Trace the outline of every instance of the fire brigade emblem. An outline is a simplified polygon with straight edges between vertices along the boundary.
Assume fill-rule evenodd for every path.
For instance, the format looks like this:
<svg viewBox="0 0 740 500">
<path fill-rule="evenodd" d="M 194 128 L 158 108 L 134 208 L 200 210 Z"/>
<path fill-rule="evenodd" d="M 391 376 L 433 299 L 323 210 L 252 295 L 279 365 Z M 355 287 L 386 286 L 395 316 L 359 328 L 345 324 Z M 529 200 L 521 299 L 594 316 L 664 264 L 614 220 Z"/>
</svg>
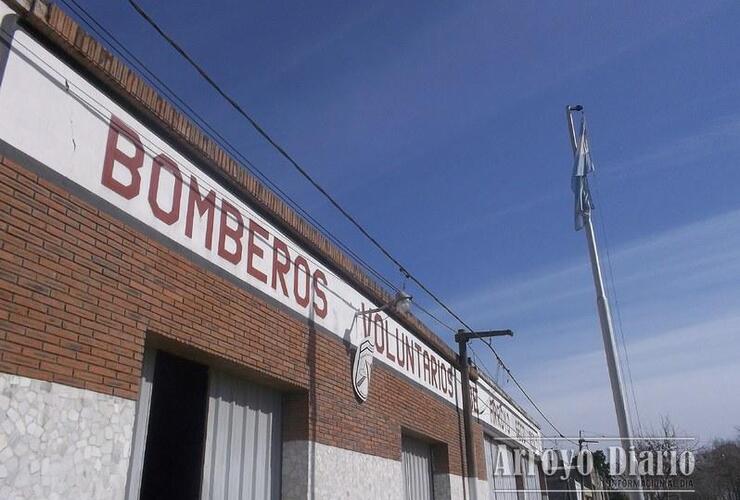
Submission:
<svg viewBox="0 0 740 500">
<path fill-rule="evenodd" d="M 360 343 L 356 351 L 353 366 L 353 387 L 356 394 L 363 402 L 367 400 L 369 393 L 369 382 L 374 354 L 374 346 L 372 342 L 369 338 L 365 338 Z"/>
</svg>

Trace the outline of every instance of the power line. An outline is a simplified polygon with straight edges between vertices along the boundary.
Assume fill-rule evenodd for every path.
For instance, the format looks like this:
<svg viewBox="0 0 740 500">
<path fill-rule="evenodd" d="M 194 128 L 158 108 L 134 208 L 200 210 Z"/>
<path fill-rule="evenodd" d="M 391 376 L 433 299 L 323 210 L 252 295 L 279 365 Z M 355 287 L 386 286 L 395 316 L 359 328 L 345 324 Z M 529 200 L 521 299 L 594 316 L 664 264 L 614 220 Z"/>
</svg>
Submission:
<svg viewBox="0 0 740 500">
<path fill-rule="evenodd" d="M 281 199 L 316 226 L 325 236 L 345 251 L 359 264 L 388 287 L 395 291 L 399 290 L 397 286 L 370 265 L 360 256 L 345 244 L 293 199 L 242 153 L 226 139 L 216 129 L 181 98 L 134 54 L 108 30 L 103 26 L 86 10 L 74 0 L 60 0 L 72 11 L 94 32 L 103 39 L 110 39 L 110 46 L 125 60 L 134 67 L 137 66 L 150 76 L 142 75 L 152 86 L 161 90 L 172 99 L 178 102 L 180 111 L 207 129 L 219 139 L 217 142 L 228 151 L 242 161 L 248 170 L 272 187 Z M 436 321 L 440 321 L 425 310 L 424 311 Z"/>
<path fill-rule="evenodd" d="M 628 350 L 625 338 L 620 304 L 617 293 L 616 286 L 606 225 L 605 219 L 605 215 L 602 215 L 603 209 L 597 212 L 597 217 L 599 218 L 604 244 L 606 251 L 609 274 L 609 278 L 607 281 L 610 286 L 615 309 L 617 314 L 617 321 L 618 329 L 624 355 L 624 362 L 626 367 L 632 399 L 639 431 L 641 435 L 644 433 L 639 411 L 634 384 Z M 595 182 L 594 185 L 598 199 L 604 199 L 599 190 L 598 186 L 599 182 Z"/>
<path fill-rule="evenodd" d="M 411 280 L 418 286 L 449 314 L 468 329 L 473 330 L 470 326 L 438 297 L 414 276 L 410 274 L 404 266 L 384 247 L 325 189 L 281 146 L 230 96 L 219 86 L 197 62 L 154 21 L 134 0 L 128 0 L 136 12 L 162 36 L 209 84 L 218 93 L 240 114 L 244 117 L 261 136 L 266 140 L 305 178 L 346 218 L 377 248 L 394 264 L 405 277 Z"/>
<path fill-rule="evenodd" d="M 38 62 L 61 79 L 65 80 L 67 92 L 83 103 L 91 114 L 101 121 L 107 120 L 103 110 L 112 116 L 113 111 L 81 88 L 65 78 L 63 74 L 51 66 L 40 56 L 25 44 L 16 40 L 15 43 L 24 49 L 28 54 L 32 54 Z M 139 136 L 142 140 L 142 149 L 152 157 L 166 153 L 154 145 L 154 141 L 139 131 Z M 185 165 L 179 165 L 180 170 L 184 173 L 190 175 L 198 180 L 198 187 L 210 190 L 217 189 L 206 180 L 192 171 Z M 437 322 L 442 326 L 454 332 L 453 328 L 418 303 L 412 302 L 413 306 Z M 12 39 L 12 34 L 8 33 L 5 29 L 0 27 L 0 31 L 5 35 L 2 39 L 10 46 Z M 213 208 L 215 212 L 221 212 L 222 208 L 214 203 Z M 288 255 L 284 255 L 288 263 L 294 264 L 294 260 Z M 263 240 L 266 245 L 274 250 L 277 250 L 269 241 Z M 194 186 L 187 184 L 185 189 L 196 190 Z M 233 215 L 226 213 L 231 221 L 236 221 Z M 326 291 L 336 295 L 336 292 L 327 287 Z M 308 259 L 317 264 L 310 255 L 306 255 Z M 293 251 L 299 251 L 296 247 L 289 246 Z M 389 333 L 392 337 L 396 338 L 395 334 Z M 83 96 L 90 100 L 85 100 Z M 286 242 L 287 246 L 291 244 Z M 370 268 L 371 272 L 375 270 Z"/>
<path fill-rule="evenodd" d="M 158 83 L 156 84 L 147 78 L 151 85 L 161 90 L 166 89 L 170 97 L 176 100 L 189 111 L 189 113 L 180 108 L 183 113 L 206 127 L 230 148 L 232 153 L 237 153 L 245 163 L 251 167 L 250 171 L 255 171 L 280 194 L 284 201 L 307 217 L 310 221 L 319 226 L 324 234 L 360 263 L 363 267 L 395 291 L 399 291 L 398 287 L 372 267 L 314 218 L 268 177 L 230 143 L 213 127 L 195 111 L 137 57 L 130 51 L 111 33 L 103 26 L 87 11 L 74 0 L 60 0 L 71 10 L 77 14 L 86 25 L 103 39 L 109 39 L 121 49 L 115 49 L 121 57 L 134 66 L 132 60 Z M 413 306 L 443 327 L 454 333 L 454 329 L 418 303 L 412 302 Z M 201 186 L 212 187 L 199 178 Z M 111 111 L 98 102 L 94 101 L 107 111 Z M 88 22 L 84 17 L 89 18 Z M 101 30 L 105 35 L 101 34 Z"/>
<path fill-rule="evenodd" d="M 529 396 L 524 389 L 513 376 L 510 370 L 505 365 L 502 360 L 498 355 L 490 344 L 487 344 L 489 348 L 493 351 L 499 363 L 507 372 L 510 378 L 514 381 L 517 386 L 527 398 L 530 402 L 550 425 L 556 430 L 561 437 L 565 437 L 560 432 L 544 414 Z M 451 327 L 451 326 L 441 320 L 419 304 L 414 303 L 415 307 L 436 321 L 442 326 L 452 332 L 456 331 Z M 162 81 L 140 62 L 138 64 L 148 71 L 159 83 L 167 88 L 173 96 L 181 102 L 191 110 L 195 114 L 199 117 L 199 115 L 188 106 L 168 87 Z M 69 0 L 72 2 L 90 18 L 100 29 L 109 34 L 109 37 L 113 38 L 119 45 L 121 45 L 113 35 L 108 32 L 104 27 L 95 21 L 93 17 L 88 13 L 73 0 Z M 67 86 L 71 85 L 77 88 L 82 93 L 103 109 L 110 113 L 113 112 L 104 105 L 75 85 L 67 81 Z M 43 62 L 43 60 L 28 47 L 22 44 L 21 44 L 25 49 L 36 56 L 39 60 Z M 212 187 L 208 182 L 204 182 L 202 178 L 198 177 L 201 181 L 201 185 L 205 186 L 209 188 Z M 148 146 L 142 145 L 142 146 L 149 150 L 150 154 L 153 152 L 159 152 L 156 148 L 152 149 Z M 3 32 L 9 37 L 6 41 L 9 43 L 10 40 L 10 34 L 6 30 L 2 29 Z M 50 69 L 58 74 L 62 78 L 67 79 L 51 67 L 47 65 Z M 139 60 L 126 49 L 126 52 L 133 58 L 137 61 Z M 461 323 L 465 325 L 465 324 L 456 314 L 452 313 Z M 406 276 L 411 279 L 418 283 L 416 279 L 406 273 Z M 368 269 L 372 271 L 379 276 L 383 277 L 372 268 Z M 184 170 L 191 175 L 196 175 L 187 169 Z M 71 8 L 71 6 L 64 0 L 62 0 L 67 6 Z M 201 117 L 201 121 L 210 127 L 205 121 Z M 477 357 L 477 356 L 471 348 L 471 352 Z M 439 302 L 433 294 L 432 297 Z M 92 28 L 90 24 L 86 22 L 86 24 Z M 218 210 L 218 207 L 213 207 L 217 210 Z M 490 406 L 486 405 L 489 409 L 490 409 Z M 96 31 L 101 37 L 100 33 Z M 392 288 L 394 286 L 391 284 Z M 426 290 L 426 287 L 423 288 Z"/>
<path fill-rule="evenodd" d="M 9 46 L 11 42 L 23 48 L 29 54 L 33 55 L 39 64 L 45 66 L 50 72 L 55 73 L 58 78 L 65 81 L 66 92 L 76 99 L 94 116 L 102 122 L 107 122 L 108 117 L 105 113 L 113 115 L 113 111 L 78 86 L 66 79 L 64 75 L 53 67 L 29 47 L 18 40 L 13 40 L 12 34 L 0 26 L 0 30 L 4 35 L 1 40 Z M 185 165 L 178 165 L 181 172 L 189 175 L 198 180 L 198 188 L 190 184 L 183 183 L 185 188 L 194 191 L 201 188 L 217 192 L 217 188 L 202 177 L 192 171 Z M 166 154 L 166 152 L 158 148 L 150 137 L 139 131 L 138 133 L 142 149 L 153 158 L 160 154 Z M 286 241 L 287 248 L 300 253 L 301 249 L 292 245 L 291 241 Z M 216 214 L 224 210 L 215 202 L 212 206 Z M 278 249 L 268 241 L 260 237 L 265 244 L 274 251 Z M 310 254 L 305 254 L 306 258 L 314 264 L 320 265 Z M 325 290 L 335 296 L 339 297 L 338 292 L 326 286 Z M 288 263 L 294 264 L 294 260 L 284 254 L 283 256 Z M 238 220 L 233 215 L 226 213 L 230 221 L 235 222 Z"/>
<path fill-rule="evenodd" d="M 171 37 L 133 0 L 127 1 L 144 20 L 203 77 L 206 82 L 220 95 L 241 115 L 245 118 L 258 133 L 270 144 L 312 185 L 383 254 L 398 267 L 399 271 L 418 286 L 449 314 L 470 331 L 474 330 L 467 323 L 435 294 L 413 275 L 383 246 L 324 188 L 274 139 L 246 112 L 238 102 L 223 90 L 197 62 Z M 516 379 L 492 346 L 487 344 L 511 379 L 548 423 L 562 436 L 560 432 L 544 414 Z"/>
<path fill-rule="evenodd" d="M 313 186 L 353 225 L 396 266 L 405 277 L 411 280 L 426 293 L 448 313 L 468 329 L 472 330 L 460 317 L 413 275 L 382 245 L 364 227 L 357 219 L 353 216 L 323 187 L 275 140 L 248 114 L 236 100 L 229 96 L 189 54 L 176 42 L 133 0 L 128 0 L 130 4 L 141 17 L 149 24 L 198 72 L 215 91 L 220 95 L 241 115 L 247 120 L 258 133 L 271 145 Z"/>
<path fill-rule="evenodd" d="M 374 268 L 359 255 L 343 242 L 284 191 L 238 149 L 224 137 L 206 120 L 190 106 L 174 91 L 108 30 L 100 23 L 83 7 L 75 0 L 61 0 L 71 11 L 75 12 L 86 25 L 103 39 L 108 39 L 112 48 L 125 60 L 131 65 L 139 67 L 150 76 L 142 75 L 152 86 L 161 90 L 179 103 L 182 107 L 178 106 L 181 112 L 206 128 L 220 140 L 216 141 L 228 151 L 244 162 L 246 168 L 273 188 L 281 199 L 315 225 L 329 239 L 336 244 L 366 270 L 395 292 L 401 291 L 394 283 Z M 417 302 L 412 302 L 413 306 L 442 327 L 454 333 L 455 329 Z"/>
<path fill-rule="evenodd" d="M 578 443 L 563 435 L 563 433 L 544 415 L 536 404 L 530 399 L 530 401 L 535 408 L 543 417 L 552 428 L 558 433 L 559 437 L 576 445 Z M 470 345 L 469 348 L 473 357 L 478 359 L 481 364 L 480 368 L 482 369 L 487 376 L 493 380 L 493 378 L 491 374 L 485 366 L 481 357 L 477 355 Z M 483 405 L 491 411 L 493 410 L 491 406 L 479 398 L 477 398 L 478 402 L 483 401 Z M 488 341 L 483 341 L 489 348 L 493 349 L 489 339 Z M 543 437 L 543 439 L 553 439 L 552 435 L 551 436 Z M 513 375 L 512 377 L 509 371 L 510 378 L 513 380 Z M 503 364 L 498 363 L 498 367 Z M 524 392 L 520 386 L 520 390 Z"/>
<path fill-rule="evenodd" d="M 276 140 L 272 138 L 262 126 L 244 110 L 238 102 L 223 90 L 197 62 L 176 42 L 133 0 L 128 0 L 129 3 L 140 16 L 175 50 L 195 69 L 208 84 L 232 106 L 238 113 L 244 117 L 257 132 L 271 145 L 355 227 L 384 255 L 393 263 L 406 278 L 411 280 L 449 314 L 468 330 L 473 330 L 466 322 L 434 293 L 412 274 L 374 237 L 320 184 L 309 174 L 307 170 L 282 147 Z M 487 344 L 502 367 L 507 373 L 510 378 L 545 420 L 563 437 L 562 433 L 557 429 L 536 404 L 515 377 L 492 346 Z"/>
<path fill-rule="evenodd" d="M 502 369 L 506 372 L 510 379 L 524 395 L 529 402 L 548 424 L 553 428 L 560 438 L 567 439 L 566 437 L 544 413 L 518 381 L 513 375 L 510 370 L 505 364 L 491 344 L 491 340 L 485 341 L 484 339 L 483 344 L 487 346 L 500 364 Z M 489 378 L 490 374 L 488 374 Z"/>
</svg>

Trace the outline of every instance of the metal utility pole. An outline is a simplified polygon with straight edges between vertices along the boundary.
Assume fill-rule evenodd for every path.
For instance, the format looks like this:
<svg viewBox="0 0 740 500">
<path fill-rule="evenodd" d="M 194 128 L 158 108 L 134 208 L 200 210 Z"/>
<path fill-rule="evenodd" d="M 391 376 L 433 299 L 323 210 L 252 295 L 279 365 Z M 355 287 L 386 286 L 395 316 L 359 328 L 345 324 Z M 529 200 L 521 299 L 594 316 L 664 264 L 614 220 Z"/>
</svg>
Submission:
<svg viewBox="0 0 740 500">
<path fill-rule="evenodd" d="M 627 415 L 626 402 L 623 391 L 623 385 L 617 349 L 613 333 L 613 324 L 604 285 L 593 224 L 590 209 L 586 208 L 581 214 L 586 235 L 594 282 L 598 309 L 606 358 L 622 446 L 627 455 L 628 465 L 630 461 L 629 454 L 633 448 L 632 437 L 632 432 Z M 578 140 L 573 119 L 573 112 L 583 112 L 583 107 L 579 105 L 573 106 L 568 105 L 566 109 L 566 113 L 571 144 L 573 148 L 574 156 L 577 157 L 579 152 L 579 146 L 584 147 Z M 639 482 L 636 489 L 628 494 L 632 500 L 644 500 L 641 484 Z M 585 140 L 585 134 L 582 134 L 581 142 Z"/>
<path fill-rule="evenodd" d="M 469 483 L 470 498 L 474 500 L 476 496 L 475 481 L 477 477 L 475 458 L 475 443 L 473 435 L 473 423 L 470 384 L 470 371 L 469 359 L 467 353 L 467 345 L 470 340 L 498 336 L 513 336 L 512 330 L 498 330 L 475 332 L 471 332 L 461 329 L 455 336 L 455 340 L 458 344 L 459 348 L 459 358 L 461 374 L 464 431 L 467 471 L 467 475 Z"/>
<path fill-rule="evenodd" d="M 578 438 L 579 454 L 583 449 L 585 444 L 592 443 L 596 443 L 600 442 L 596 440 L 591 440 L 583 438 L 583 431 L 579 429 L 579 440 Z"/>
</svg>

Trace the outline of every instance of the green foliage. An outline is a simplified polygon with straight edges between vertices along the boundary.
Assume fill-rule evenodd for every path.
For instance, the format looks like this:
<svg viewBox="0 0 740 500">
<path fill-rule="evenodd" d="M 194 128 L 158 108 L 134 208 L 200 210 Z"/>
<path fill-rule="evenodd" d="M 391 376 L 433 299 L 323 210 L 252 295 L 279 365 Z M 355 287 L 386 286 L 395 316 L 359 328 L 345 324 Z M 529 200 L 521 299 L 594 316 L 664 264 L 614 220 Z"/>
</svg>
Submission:
<svg viewBox="0 0 740 500">
<path fill-rule="evenodd" d="M 609 471 L 608 472 L 609 467 L 606 455 L 603 450 L 597 450 L 592 454 L 594 463 L 594 467 L 599 475 L 603 478 L 607 478 Z"/>
</svg>

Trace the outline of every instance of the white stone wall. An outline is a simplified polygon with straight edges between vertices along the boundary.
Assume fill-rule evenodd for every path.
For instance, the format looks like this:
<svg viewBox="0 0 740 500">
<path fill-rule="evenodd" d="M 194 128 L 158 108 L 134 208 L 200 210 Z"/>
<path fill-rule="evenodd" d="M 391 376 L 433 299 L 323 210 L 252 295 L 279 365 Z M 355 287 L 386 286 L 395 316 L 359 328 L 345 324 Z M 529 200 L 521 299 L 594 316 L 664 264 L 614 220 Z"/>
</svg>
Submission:
<svg viewBox="0 0 740 500">
<path fill-rule="evenodd" d="M 0 374 L 0 498 L 4 500 L 24 499 L 64 500 L 71 499 L 122 499 L 124 495 L 136 402 L 94 392 L 7 374 Z"/>
<path fill-rule="evenodd" d="M 487 480 L 476 479 L 476 488 L 477 488 L 476 492 L 478 500 L 488 500 L 490 495 L 489 484 Z"/>
<path fill-rule="evenodd" d="M 403 471 L 401 462 L 307 441 L 292 441 L 283 444 L 282 467 L 282 500 L 355 499 L 364 500 L 387 499 L 402 500 L 404 496 L 403 481 Z M 488 500 L 488 489 L 486 480 L 472 481 L 473 487 L 477 489 L 475 497 L 468 491 L 466 496 L 462 477 L 458 475 L 438 473 L 433 475 L 435 500 L 462 500 L 473 498 L 480 500 Z"/>
<path fill-rule="evenodd" d="M 124 499 L 135 411 L 135 402 L 94 392 L 6 374 L 0 374 L 0 500 L 42 499 L 47 500 Z M 402 463 L 397 461 L 306 441 L 292 441 L 283 444 L 282 477 L 282 497 L 287 500 L 350 499 L 367 500 L 404 498 Z M 463 500 L 463 478 L 453 474 L 434 474 L 435 499 Z M 478 500 L 487 498 L 485 481 L 478 481 Z"/>
<path fill-rule="evenodd" d="M 289 441 L 283 443 L 282 451 L 281 474 L 281 495 L 283 500 L 289 500 L 306 499 L 308 490 L 309 478 L 309 462 L 313 447 L 310 446 L 308 441 Z"/>
<path fill-rule="evenodd" d="M 292 441 L 283 444 L 282 498 L 286 500 L 309 499 L 355 499 L 359 500 L 404 499 L 401 462 L 307 441 Z"/>
<path fill-rule="evenodd" d="M 479 479 L 473 480 L 465 479 L 465 484 L 462 476 L 451 474 L 434 474 L 434 496 L 435 500 L 465 500 L 474 498 L 478 500 L 488 500 L 489 497 L 487 481 Z M 475 489 L 474 493 L 471 489 Z"/>
<path fill-rule="evenodd" d="M 438 473 L 434 475 L 434 492 L 435 500 L 464 500 L 466 499 L 462 476 L 451 474 Z"/>
</svg>

